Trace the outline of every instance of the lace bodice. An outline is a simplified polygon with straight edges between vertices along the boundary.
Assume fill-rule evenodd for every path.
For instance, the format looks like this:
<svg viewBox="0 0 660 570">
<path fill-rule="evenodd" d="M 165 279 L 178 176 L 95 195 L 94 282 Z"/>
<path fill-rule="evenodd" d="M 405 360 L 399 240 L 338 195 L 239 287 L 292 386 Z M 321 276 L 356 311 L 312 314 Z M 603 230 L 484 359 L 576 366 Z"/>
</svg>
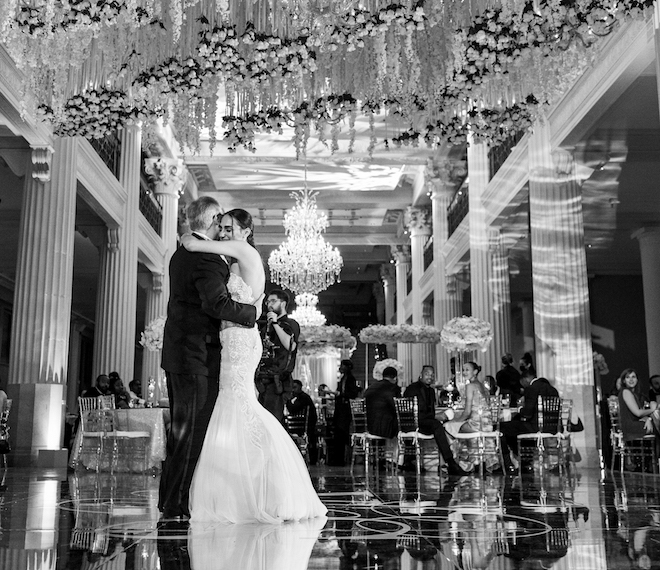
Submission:
<svg viewBox="0 0 660 570">
<path fill-rule="evenodd" d="M 231 296 L 232 300 L 243 303 L 252 303 L 254 300 L 254 295 L 252 289 L 238 274 L 230 273 L 227 285 L 227 289 Z"/>
</svg>

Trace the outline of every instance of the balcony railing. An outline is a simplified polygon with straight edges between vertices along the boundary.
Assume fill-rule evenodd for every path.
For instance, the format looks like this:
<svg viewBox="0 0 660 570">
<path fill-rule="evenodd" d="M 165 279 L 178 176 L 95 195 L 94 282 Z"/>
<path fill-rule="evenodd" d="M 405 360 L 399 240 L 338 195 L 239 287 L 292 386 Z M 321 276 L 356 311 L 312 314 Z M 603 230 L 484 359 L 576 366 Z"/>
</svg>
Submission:
<svg viewBox="0 0 660 570">
<path fill-rule="evenodd" d="M 161 235 L 162 217 L 162 207 L 155 197 L 153 193 L 141 180 L 140 189 L 139 209 L 153 229 L 159 235 Z"/>
<path fill-rule="evenodd" d="M 120 140 L 116 134 L 112 133 L 101 139 L 88 139 L 91 145 L 102 160 L 115 177 L 119 180 L 119 172 L 121 153 L 121 144 Z"/>
<path fill-rule="evenodd" d="M 424 246 L 423 257 L 423 266 L 425 271 L 432 265 L 434 257 L 433 248 L 433 238 L 431 235 Z"/>
<path fill-rule="evenodd" d="M 451 236 L 469 212 L 469 201 L 468 197 L 469 191 L 467 185 L 464 185 L 458 190 L 448 208 L 447 214 L 448 224 L 448 235 Z"/>
<path fill-rule="evenodd" d="M 406 278 L 406 294 L 408 295 L 411 293 L 413 284 L 412 271 L 409 271 Z"/>
<path fill-rule="evenodd" d="M 490 179 L 492 179 L 511 153 L 514 148 L 525 134 L 525 130 L 520 130 L 509 136 L 504 142 L 499 145 L 489 148 L 488 154 L 489 162 L 489 171 Z"/>
</svg>

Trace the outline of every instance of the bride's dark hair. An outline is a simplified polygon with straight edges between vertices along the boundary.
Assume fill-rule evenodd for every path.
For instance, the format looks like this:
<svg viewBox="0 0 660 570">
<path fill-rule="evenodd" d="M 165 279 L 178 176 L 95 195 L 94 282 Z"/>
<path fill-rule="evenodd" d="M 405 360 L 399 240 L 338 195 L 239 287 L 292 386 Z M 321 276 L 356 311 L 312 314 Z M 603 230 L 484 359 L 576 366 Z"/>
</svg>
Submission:
<svg viewBox="0 0 660 570">
<path fill-rule="evenodd" d="M 250 234 L 246 240 L 251 246 L 256 248 L 254 241 L 254 228 L 251 214 L 244 210 L 239 208 L 235 208 L 226 212 L 223 214 L 229 216 L 243 229 L 250 229 Z"/>
</svg>

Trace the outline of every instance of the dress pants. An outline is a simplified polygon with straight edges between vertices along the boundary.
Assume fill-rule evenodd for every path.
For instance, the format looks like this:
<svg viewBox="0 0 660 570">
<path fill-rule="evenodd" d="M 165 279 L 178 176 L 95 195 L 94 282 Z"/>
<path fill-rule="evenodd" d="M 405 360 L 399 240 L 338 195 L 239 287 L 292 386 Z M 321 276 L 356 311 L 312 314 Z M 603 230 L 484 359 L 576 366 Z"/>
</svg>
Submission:
<svg viewBox="0 0 660 570">
<path fill-rule="evenodd" d="M 500 440 L 502 452 L 506 466 L 511 464 L 510 451 L 513 451 L 517 456 L 518 452 L 518 446 L 517 435 L 521 434 L 532 433 L 536 431 L 530 422 L 516 419 L 509 421 L 500 423 L 499 431 L 502 433 Z"/>
<path fill-rule="evenodd" d="M 167 442 L 167 455 L 163 465 L 159 493 L 159 508 L 165 517 L 190 516 L 189 507 L 189 492 L 194 472 L 202 447 L 210 419 L 218 394 L 218 378 L 192 374 L 177 374 L 167 372 L 167 384 L 170 402 L 171 424 Z"/>
<path fill-rule="evenodd" d="M 456 463 L 455 459 L 452 453 L 450 445 L 443 424 L 438 419 L 432 418 L 434 419 L 420 420 L 419 423 L 420 432 L 427 435 L 433 435 L 439 451 L 447 465 L 452 465 Z"/>
</svg>

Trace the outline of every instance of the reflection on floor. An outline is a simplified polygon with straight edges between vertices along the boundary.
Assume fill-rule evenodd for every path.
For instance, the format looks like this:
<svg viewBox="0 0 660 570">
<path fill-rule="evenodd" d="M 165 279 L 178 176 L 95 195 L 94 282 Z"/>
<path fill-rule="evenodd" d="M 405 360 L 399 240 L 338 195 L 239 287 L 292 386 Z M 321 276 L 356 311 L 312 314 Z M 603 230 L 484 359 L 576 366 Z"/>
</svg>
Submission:
<svg viewBox="0 0 660 570">
<path fill-rule="evenodd" d="M 160 521 L 156 506 L 158 477 L 149 475 L 9 469 L 0 472 L 0 570 L 110 569 L 115 570 L 211 570 L 396 569 L 409 570 L 534 569 L 579 569 L 660 568 L 660 477 L 635 473 L 600 476 L 600 472 L 583 470 L 568 478 L 548 473 L 512 478 L 496 476 L 450 479 L 429 474 L 395 475 L 383 472 L 366 480 L 362 469 L 322 467 L 311 467 L 314 483 L 329 510 L 327 519 L 280 525 L 194 525 L 190 528 L 170 521 Z"/>
</svg>

